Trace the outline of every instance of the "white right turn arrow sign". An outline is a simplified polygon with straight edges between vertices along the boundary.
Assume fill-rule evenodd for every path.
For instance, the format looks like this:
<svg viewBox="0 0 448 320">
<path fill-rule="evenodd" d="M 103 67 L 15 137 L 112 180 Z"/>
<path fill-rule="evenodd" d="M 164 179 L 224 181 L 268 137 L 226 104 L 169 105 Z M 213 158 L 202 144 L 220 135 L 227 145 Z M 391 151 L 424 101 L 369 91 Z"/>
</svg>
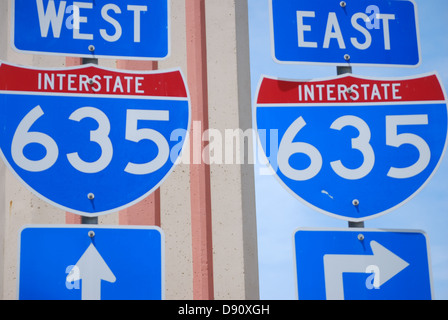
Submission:
<svg viewBox="0 0 448 320">
<path fill-rule="evenodd" d="M 333 229 L 299 228 L 294 235 L 295 255 L 298 299 L 304 300 L 433 300 L 432 272 L 429 251 L 429 243 L 426 235 L 422 230 L 376 229 L 357 228 Z"/>
<path fill-rule="evenodd" d="M 375 270 L 375 282 L 378 288 L 406 268 L 409 264 L 398 256 L 377 242 L 371 240 L 370 245 L 374 255 L 342 255 L 328 254 L 324 256 L 325 283 L 327 300 L 344 300 L 343 273 L 364 273 L 368 270 Z"/>
</svg>

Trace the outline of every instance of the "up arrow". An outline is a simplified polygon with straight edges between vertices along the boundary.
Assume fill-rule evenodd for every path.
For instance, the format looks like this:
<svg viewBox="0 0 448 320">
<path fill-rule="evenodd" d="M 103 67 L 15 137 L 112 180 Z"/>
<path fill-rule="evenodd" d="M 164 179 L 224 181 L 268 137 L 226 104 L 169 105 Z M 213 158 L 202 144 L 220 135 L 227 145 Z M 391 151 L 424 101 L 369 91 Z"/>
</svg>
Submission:
<svg viewBox="0 0 448 320">
<path fill-rule="evenodd" d="M 67 277 L 67 282 L 77 281 L 82 279 L 82 288 L 81 292 L 82 300 L 101 300 L 101 282 L 102 280 L 114 283 L 116 278 L 98 251 L 92 243 L 77 262 L 75 267 L 78 272 L 70 273 Z"/>
<path fill-rule="evenodd" d="M 324 256 L 324 263 L 325 283 L 327 300 L 344 300 L 343 273 L 366 273 L 373 265 L 378 272 L 375 276 L 379 278 L 379 286 L 384 284 L 408 266 L 409 264 L 389 250 L 375 241 L 371 241 L 370 244 L 374 255 L 340 255 L 328 254 Z"/>
</svg>

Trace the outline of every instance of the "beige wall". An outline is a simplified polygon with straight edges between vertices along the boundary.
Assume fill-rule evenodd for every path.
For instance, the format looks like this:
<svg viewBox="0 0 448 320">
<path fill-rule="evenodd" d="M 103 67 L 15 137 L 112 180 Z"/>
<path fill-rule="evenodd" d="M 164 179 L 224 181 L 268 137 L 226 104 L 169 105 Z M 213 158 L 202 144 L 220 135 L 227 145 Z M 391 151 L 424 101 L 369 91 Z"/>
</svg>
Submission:
<svg viewBox="0 0 448 320">
<path fill-rule="evenodd" d="M 258 276 L 253 169 L 251 165 L 211 164 L 212 215 L 213 229 L 215 299 L 258 299 Z M 216 128 L 224 133 L 224 129 L 250 128 L 251 124 L 250 92 L 246 1 L 222 0 L 206 0 L 207 36 L 210 121 L 210 128 Z M 161 220 L 166 242 L 166 299 L 192 299 L 192 288 L 193 284 L 188 153 L 183 163 L 179 164 L 161 187 Z M 0 299 L 16 299 L 17 257 L 18 230 L 25 224 L 65 224 L 65 213 L 37 198 L 18 182 L 1 162 L 0 167 Z M 21 65 L 52 68 L 64 66 L 66 58 L 50 56 L 15 53 L 9 46 L 9 1 L 0 1 L 0 60 Z M 171 57 L 159 63 L 159 69 L 181 68 L 186 78 L 187 71 L 184 0 L 171 0 Z M 99 224 L 118 224 L 118 214 L 110 214 L 99 218 Z M 99 60 L 99 66 L 115 67 L 115 60 Z M 236 19 L 237 13 L 246 18 Z"/>
</svg>

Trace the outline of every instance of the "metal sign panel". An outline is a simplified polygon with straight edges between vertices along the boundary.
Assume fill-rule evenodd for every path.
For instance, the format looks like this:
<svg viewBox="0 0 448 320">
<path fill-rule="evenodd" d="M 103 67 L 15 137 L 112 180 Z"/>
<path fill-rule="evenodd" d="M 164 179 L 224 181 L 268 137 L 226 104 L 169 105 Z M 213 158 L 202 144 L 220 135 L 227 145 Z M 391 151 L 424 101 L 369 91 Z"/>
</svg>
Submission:
<svg viewBox="0 0 448 320">
<path fill-rule="evenodd" d="M 428 241 L 425 233 L 421 231 L 401 230 L 387 230 L 361 229 L 299 229 L 294 236 L 296 269 L 297 273 L 298 299 L 307 300 L 428 300 L 433 298 L 432 277 Z"/>
<path fill-rule="evenodd" d="M 376 79 L 345 75 L 334 78 L 308 81 L 285 80 L 263 77 L 260 83 L 256 104 L 256 122 L 260 144 L 278 180 L 293 195 L 317 211 L 348 221 L 363 221 L 391 211 L 406 202 L 421 190 L 434 174 L 445 152 L 447 140 L 447 103 L 444 91 L 436 74 L 429 74 L 411 78 L 389 79 Z"/>
<path fill-rule="evenodd" d="M 12 0 L 12 32 L 11 45 L 19 51 L 27 53 L 98 58 L 149 60 L 160 60 L 168 57 L 170 52 L 169 35 L 170 31 L 169 14 L 169 0 L 136 0 L 128 1 L 106 0 L 85 1 L 61 0 Z"/>
<path fill-rule="evenodd" d="M 72 68 L 44 70 L 20 67 L 2 63 L 0 67 L 0 140 L 1 155 L 11 171 L 36 195 L 54 205 L 67 211 L 87 216 L 96 216 L 120 210 L 135 204 L 157 189 L 173 169 L 183 147 L 190 123 L 190 105 L 188 93 L 183 76 L 179 70 L 163 72 L 137 72 L 113 70 L 87 65 Z"/>
<path fill-rule="evenodd" d="M 278 63 L 316 63 L 341 65 L 346 64 L 367 66 L 371 65 L 394 66 L 418 66 L 421 60 L 417 12 L 415 1 L 392 0 L 346 1 L 320 0 L 313 1 L 295 0 L 288 1 L 278 0 L 271 0 L 272 56 Z"/>
<path fill-rule="evenodd" d="M 23 227 L 20 233 L 19 249 L 18 284 L 18 298 L 22 300 L 160 300 L 164 298 L 164 235 L 161 229 L 154 227 L 136 227 L 85 225 L 74 226 L 62 225 L 32 225 Z"/>
</svg>

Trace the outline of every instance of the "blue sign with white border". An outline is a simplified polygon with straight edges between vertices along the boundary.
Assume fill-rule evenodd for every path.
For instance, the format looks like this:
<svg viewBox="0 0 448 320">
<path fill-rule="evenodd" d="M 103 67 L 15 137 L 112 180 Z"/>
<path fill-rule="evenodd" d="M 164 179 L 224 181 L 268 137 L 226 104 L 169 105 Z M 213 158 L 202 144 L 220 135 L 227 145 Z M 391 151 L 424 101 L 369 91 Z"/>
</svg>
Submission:
<svg viewBox="0 0 448 320">
<path fill-rule="evenodd" d="M 446 95 L 436 73 L 413 77 L 381 79 L 362 77 L 347 74 L 327 79 L 299 80 L 286 80 L 263 76 L 260 82 L 256 100 L 255 116 L 260 146 L 263 150 L 273 174 L 287 191 L 308 206 L 327 215 L 350 221 L 362 221 L 388 213 L 412 199 L 430 180 L 438 168 L 445 153 L 447 143 L 448 115 Z"/>
<path fill-rule="evenodd" d="M 170 52 L 169 36 L 170 32 L 169 13 L 169 0 L 136 0 L 128 1 L 106 0 L 84 1 L 38 0 L 34 1 L 24 0 L 13 0 L 12 23 L 13 36 L 11 45 L 19 51 L 27 53 L 99 58 L 147 60 L 159 60 L 167 58 Z"/>
<path fill-rule="evenodd" d="M 278 63 L 309 63 L 342 65 L 348 62 L 352 65 L 410 66 L 417 67 L 421 60 L 417 13 L 417 7 L 414 1 L 392 0 L 368 0 L 344 1 L 322 0 L 313 1 L 295 0 L 288 1 L 278 0 L 271 0 L 272 56 Z"/>
<path fill-rule="evenodd" d="M 392 230 L 356 228 L 348 229 L 322 229 L 300 228 L 294 235 L 294 240 L 298 298 L 304 300 L 428 300 L 433 298 L 432 277 L 429 244 L 426 234 L 422 231 L 412 230 Z"/>
<path fill-rule="evenodd" d="M 66 211 L 89 216 L 97 216 L 121 210 L 142 200 L 155 190 L 173 170 L 184 144 L 190 124 L 190 104 L 188 91 L 182 74 L 179 70 L 140 72 L 108 69 L 90 65 L 59 69 L 35 69 L 0 63 L 0 155 L 12 173 L 40 198 Z"/>
<path fill-rule="evenodd" d="M 159 227 L 140 227 L 85 225 L 30 225 L 25 227 L 20 231 L 19 246 L 18 298 L 22 300 L 160 300 L 164 298 L 164 233 Z"/>
</svg>

